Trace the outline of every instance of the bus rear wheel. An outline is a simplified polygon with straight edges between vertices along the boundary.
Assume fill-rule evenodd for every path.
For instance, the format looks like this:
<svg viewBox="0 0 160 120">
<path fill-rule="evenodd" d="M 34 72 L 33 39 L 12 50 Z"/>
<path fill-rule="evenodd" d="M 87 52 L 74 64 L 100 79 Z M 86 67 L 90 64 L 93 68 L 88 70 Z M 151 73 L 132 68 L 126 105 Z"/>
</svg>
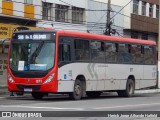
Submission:
<svg viewBox="0 0 160 120">
<path fill-rule="evenodd" d="M 132 79 L 128 79 L 126 86 L 126 90 L 122 90 L 118 91 L 117 90 L 118 96 L 123 97 L 132 97 L 134 93 L 135 88 L 135 84 L 133 80 Z"/>
<path fill-rule="evenodd" d="M 37 99 L 42 99 L 44 95 L 44 93 L 34 92 L 31 93 L 33 98 L 39 100 Z"/>
<path fill-rule="evenodd" d="M 82 87 L 82 82 L 81 81 L 77 79 L 75 82 L 73 92 L 69 94 L 70 98 L 74 100 L 80 100 L 82 97 L 83 90 Z"/>
</svg>

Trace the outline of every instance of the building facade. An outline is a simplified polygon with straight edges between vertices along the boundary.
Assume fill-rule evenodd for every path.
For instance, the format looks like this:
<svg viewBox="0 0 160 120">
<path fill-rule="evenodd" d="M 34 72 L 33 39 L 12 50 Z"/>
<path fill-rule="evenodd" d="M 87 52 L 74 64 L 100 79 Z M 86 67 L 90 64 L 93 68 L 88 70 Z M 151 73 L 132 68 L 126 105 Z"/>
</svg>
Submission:
<svg viewBox="0 0 160 120">
<path fill-rule="evenodd" d="M 6 85 L 6 73 L 7 61 L 9 42 L 13 32 L 15 31 L 32 29 L 39 29 L 41 28 L 36 28 L 36 24 L 38 19 L 41 19 L 41 6 L 40 8 L 41 1 L 37 0 L 0 0 L 0 85 Z"/>
<path fill-rule="evenodd" d="M 82 1 L 76 0 L 41 0 L 42 11 L 41 16 L 42 14 L 42 20 L 39 20 L 37 24 L 37 27 L 48 27 L 53 28 L 57 30 L 63 29 L 68 30 L 74 30 L 86 32 L 87 31 L 86 20 L 87 14 L 86 12 L 87 4 L 86 0 L 80 0 Z"/>
<path fill-rule="evenodd" d="M 124 30 L 124 36 L 134 38 L 144 39 L 148 39 L 153 40 L 157 42 L 158 40 L 158 35 L 159 17 L 159 1 L 157 0 L 134 0 L 131 2 L 130 9 L 130 13 L 129 18 L 130 16 L 130 21 L 128 23 L 130 24 L 128 28 L 127 25 Z"/>
</svg>

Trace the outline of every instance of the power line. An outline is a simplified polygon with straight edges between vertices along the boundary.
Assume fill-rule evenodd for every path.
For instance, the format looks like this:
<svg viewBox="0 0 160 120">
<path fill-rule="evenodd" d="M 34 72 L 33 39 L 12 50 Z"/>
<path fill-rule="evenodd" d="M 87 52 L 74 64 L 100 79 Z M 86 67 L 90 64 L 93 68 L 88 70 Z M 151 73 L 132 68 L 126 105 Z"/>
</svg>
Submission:
<svg viewBox="0 0 160 120">
<path fill-rule="evenodd" d="M 84 11 L 108 11 L 104 9 L 105 10 L 100 10 L 88 9 L 84 9 Z M 29 4 L 30 5 L 33 5 L 34 7 L 43 7 L 45 6 L 39 5 L 34 4 L 34 6 L 33 4 Z M 26 5 L 29 5 L 25 3 L 23 2 L 11 1 L 15 3 L 20 3 Z M 67 4 L 70 5 L 70 6 L 79 8 L 81 8 L 70 4 L 66 2 L 63 3 Z M 56 8 L 58 7 L 44 7 L 46 8 Z M 67 8 L 67 10 L 73 10 L 68 8 Z M 43 3 L 47 3 L 49 2 L 45 2 Z M 62 0 L 58 0 L 61 1 L 62 3 Z M 52 4 L 52 3 L 51 2 L 51 4 Z"/>
<path fill-rule="evenodd" d="M 129 2 L 118 11 L 111 19 L 111 20 L 119 13 L 127 6 L 134 0 L 132 0 Z"/>
<path fill-rule="evenodd" d="M 112 10 L 112 12 L 113 12 L 117 13 L 110 19 L 112 19 L 118 14 L 122 15 L 123 16 L 131 18 L 130 16 L 125 15 L 119 12 L 122 10 L 129 4 L 132 0 L 130 2 L 126 4 L 122 9 L 121 7 L 121 10 L 117 12 Z M 144 21 L 134 18 L 131 19 L 133 19 L 147 23 L 153 24 L 156 25 L 158 24 L 156 24 Z M 32 13 L 25 12 L 17 10 L 13 10 L 14 11 L 23 13 L 32 14 Z M 2 9 L 8 10 L 13 11 L 11 10 L 13 9 L 9 9 L 0 7 Z M 25 4 L 26 3 L 14 1 L 12 2 L 19 3 Z M 44 15 L 38 14 L 33 14 L 38 16 L 42 16 Z M 55 18 L 55 17 L 50 16 L 46 16 L 46 17 Z M 43 7 L 41 5 L 33 5 L 36 6 Z M 100 11 L 108 11 L 106 10 L 97 10 Z M 87 22 L 87 21 L 79 21 L 82 22 Z M 95 24 L 98 22 L 92 22 L 92 23 L 95 23 Z M 71 19 L 65 19 L 68 20 L 73 20 Z M 91 23 L 90 21 L 88 23 L 90 23 Z M 88 10 L 90 10 L 89 8 Z M 97 11 L 96 9 L 95 11 Z M 61 1 L 62 1 L 63 0 L 61 0 Z M 71 5 L 71 4 L 70 3 L 70 5 Z M 73 5 L 72 4 L 72 6 L 73 6 Z M 92 11 L 92 10 L 91 9 L 91 11 Z M 93 11 L 94 11 L 94 10 L 93 9 Z M 22 18 L 23 18 L 23 17 L 22 16 Z M 103 17 L 102 16 L 102 18 L 103 18 Z M 35 19 L 36 19 L 36 18 L 35 17 Z M 42 18 L 42 20 L 43 20 L 43 19 Z M 55 22 L 56 22 L 56 21 L 55 20 Z M 63 21 L 62 20 L 62 22 L 63 22 Z"/>
<path fill-rule="evenodd" d="M 84 23 L 81 25 L 88 25 L 88 26 L 92 24 L 94 24 L 90 30 L 88 31 L 90 31 L 98 24 L 100 24 L 98 22 L 103 18 L 106 13 L 96 22 L 91 22 L 83 21 L 79 21 Z M 29 18 L 26 19 L 29 19 L 26 23 L 25 25 L 27 25 L 29 21 L 34 20 L 44 21 L 44 19 Z M 8 9 L 0 7 L 2 9 L 4 9 L 14 11 L 23 13 L 32 14 L 32 13 L 25 12 L 16 10 Z M 125 15 L 119 12 L 122 10 L 122 9 L 118 12 L 114 11 L 111 12 L 116 12 L 116 14 L 119 14 L 124 16 L 127 17 L 131 18 L 130 16 Z M 148 21 L 139 20 L 135 18 L 133 18 L 131 19 L 133 19 L 147 23 L 153 24 L 156 25 L 158 24 L 147 22 Z M 51 23 L 49 24 L 51 24 L 54 22 L 58 22 L 59 21 L 55 21 L 52 20 L 48 22 L 53 22 Z M 43 15 L 41 14 L 35 14 L 33 15 L 42 16 L 43 18 Z M 53 19 L 54 18 L 56 17 L 49 16 L 45 16 L 48 18 L 49 17 Z M 63 24 L 62 22 L 65 22 L 63 21 L 56 24 Z M 128 5 L 132 0 L 128 3 L 128 4 L 123 7 L 124 10 L 124 7 Z M 26 3 L 20 2 L 16 2 L 19 3 L 25 4 Z M 24 17 L 20 16 L 16 16 L 22 18 L 24 19 Z M 43 6 L 37 5 L 34 6 L 38 6 L 42 7 Z M 71 23 L 66 23 L 69 24 L 74 25 Z M 68 20 L 73 20 L 71 19 L 65 19 Z M 125 28 L 121 26 L 120 26 L 118 27 Z M 114 17 L 116 16 L 115 14 Z M 104 24 L 106 23 L 101 23 Z M 106 9 L 105 11 L 107 11 Z M 4 15 L 3 13 L 2 15 Z M 112 18 L 113 20 L 113 17 Z M 55 24 L 57 23 L 54 23 Z"/>
<path fill-rule="evenodd" d="M 90 29 L 89 31 L 91 31 L 96 24 L 98 24 L 99 21 L 103 18 L 106 13 L 94 24 L 95 25 L 91 28 Z"/>
</svg>

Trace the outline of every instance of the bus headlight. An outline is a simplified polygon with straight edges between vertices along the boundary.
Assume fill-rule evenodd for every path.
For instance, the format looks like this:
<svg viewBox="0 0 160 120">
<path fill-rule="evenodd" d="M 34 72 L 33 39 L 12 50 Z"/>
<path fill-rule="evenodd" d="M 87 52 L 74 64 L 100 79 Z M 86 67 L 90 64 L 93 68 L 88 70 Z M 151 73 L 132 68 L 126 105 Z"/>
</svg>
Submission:
<svg viewBox="0 0 160 120">
<path fill-rule="evenodd" d="M 10 74 L 8 74 L 8 79 L 10 83 L 14 83 L 14 81 Z"/>
<path fill-rule="evenodd" d="M 51 82 L 54 77 L 54 74 L 52 74 L 45 80 L 44 84 Z"/>
</svg>

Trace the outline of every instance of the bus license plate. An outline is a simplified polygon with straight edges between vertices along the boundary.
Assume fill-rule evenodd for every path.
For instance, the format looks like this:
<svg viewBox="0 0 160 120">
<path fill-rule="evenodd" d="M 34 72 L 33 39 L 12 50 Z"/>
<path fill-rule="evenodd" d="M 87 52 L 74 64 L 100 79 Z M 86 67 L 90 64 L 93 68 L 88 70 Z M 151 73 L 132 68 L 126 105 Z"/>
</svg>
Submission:
<svg viewBox="0 0 160 120">
<path fill-rule="evenodd" d="M 24 88 L 24 91 L 27 92 L 32 92 L 32 88 Z"/>
</svg>

